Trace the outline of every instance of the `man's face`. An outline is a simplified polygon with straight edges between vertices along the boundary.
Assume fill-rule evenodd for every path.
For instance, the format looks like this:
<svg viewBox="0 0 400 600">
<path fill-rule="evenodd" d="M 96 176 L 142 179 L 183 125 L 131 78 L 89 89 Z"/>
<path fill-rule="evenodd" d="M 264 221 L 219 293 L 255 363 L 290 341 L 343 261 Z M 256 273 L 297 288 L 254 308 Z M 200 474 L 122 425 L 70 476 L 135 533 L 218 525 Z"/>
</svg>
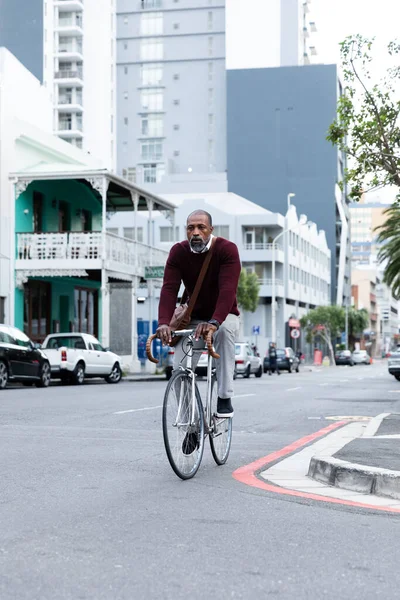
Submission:
<svg viewBox="0 0 400 600">
<path fill-rule="evenodd" d="M 189 216 L 187 223 L 187 238 L 193 251 L 198 252 L 202 252 L 209 242 L 213 229 L 210 225 L 207 216 L 200 213 Z"/>
</svg>

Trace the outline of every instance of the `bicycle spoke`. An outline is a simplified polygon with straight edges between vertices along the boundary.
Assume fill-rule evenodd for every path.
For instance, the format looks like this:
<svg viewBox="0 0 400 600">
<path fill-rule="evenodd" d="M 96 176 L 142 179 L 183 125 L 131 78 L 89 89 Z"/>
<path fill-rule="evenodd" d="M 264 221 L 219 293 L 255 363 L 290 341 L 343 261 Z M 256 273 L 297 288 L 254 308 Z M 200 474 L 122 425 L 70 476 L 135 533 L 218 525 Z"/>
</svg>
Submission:
<svg viewBox="0 0 400 600">
<path fill-rule="evenodd" d="M 218 393 L 216 377 L 214 377 L 212 382 L 211 395 L 211 410 L 212 424 L 211 422 L 212 431 L 210 435 L 210 445 L 214 460 L 219 465 L 225 464 L 229 455 L 232 438 L 232 418 L 222 418 L 216 417 Z"/>
</svg>

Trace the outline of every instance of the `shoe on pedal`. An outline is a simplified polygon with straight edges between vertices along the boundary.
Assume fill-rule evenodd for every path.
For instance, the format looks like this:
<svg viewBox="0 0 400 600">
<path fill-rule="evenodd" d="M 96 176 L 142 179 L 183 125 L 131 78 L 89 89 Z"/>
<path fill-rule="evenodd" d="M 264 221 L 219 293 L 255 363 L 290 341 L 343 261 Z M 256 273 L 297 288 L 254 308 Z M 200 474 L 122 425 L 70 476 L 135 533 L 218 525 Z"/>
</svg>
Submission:
<svg viewBox="0 0 400 600">
<path fill-rule="evenodd" d="M 192 431 L 193 432 L 190 432 L 186 433 L 185 437 L 182 443 L 182 450 L 183 454 L 187 455 L 191 455 L 196 449 L 198 446 L 198 437 L 197 433 Z"/>
<path fill-rule="evenodd" d="M 221 399 L 223 398 L 218 397 L 217 408 L 216 416 L 222 418 L 229 418 L 233 417 L 234 413 L 230 398 L 226 399 Z"/>
</svg>

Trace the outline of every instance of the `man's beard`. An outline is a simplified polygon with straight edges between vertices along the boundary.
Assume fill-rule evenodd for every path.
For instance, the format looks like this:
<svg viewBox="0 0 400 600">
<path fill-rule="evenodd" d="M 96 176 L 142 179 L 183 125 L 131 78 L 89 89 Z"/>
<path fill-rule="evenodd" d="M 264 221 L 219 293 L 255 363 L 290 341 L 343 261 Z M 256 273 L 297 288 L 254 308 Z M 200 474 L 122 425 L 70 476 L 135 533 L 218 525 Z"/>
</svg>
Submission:
<svg viewBox="0 0 400 600">
<path fill-rule="evenodd" d="M 191 248 L 195 253 L 199 253 L 203 252 L 209 242 L 209 239 L 205 240 L 204 240 L 200 237 L 192 237 L 189 242 Z"/>
</svg>

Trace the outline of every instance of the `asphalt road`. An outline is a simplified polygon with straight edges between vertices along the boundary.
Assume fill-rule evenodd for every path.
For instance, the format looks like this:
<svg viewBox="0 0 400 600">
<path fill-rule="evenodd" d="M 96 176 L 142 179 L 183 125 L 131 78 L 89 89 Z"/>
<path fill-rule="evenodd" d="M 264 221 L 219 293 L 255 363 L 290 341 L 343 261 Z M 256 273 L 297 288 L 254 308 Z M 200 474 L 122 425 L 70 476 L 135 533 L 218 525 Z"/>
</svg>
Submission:
<svg viewBox="0 0 400 600">
<path fill-rule="evenodd" d="M 385 366 L 379 364 L 295 374 L 236 381 L 234 436 L 230 460 L 224 467 L 216 467 L 207 448 L 197 477 L 184 483 L 175 476 L 166 461 L 161 434 L 160 411 L 165 382 L 123 383 L 117 386 L 91 383 L 81 388 L 67 387 L 9 389 L 0 393 L 0 451 L 2 459 L 0 506 L 0 600 L 157 599 L 209 598 L 357 599 L 398 598 L 400 547 L 400 516 L 281 496 L 244 485 L 231 477 L 234 470 L 330 424 L 326 417 L 354 415 L 371 416 L 384 412 L 400 412 L 400 383 L 385 373 Z"/>
</svg>

